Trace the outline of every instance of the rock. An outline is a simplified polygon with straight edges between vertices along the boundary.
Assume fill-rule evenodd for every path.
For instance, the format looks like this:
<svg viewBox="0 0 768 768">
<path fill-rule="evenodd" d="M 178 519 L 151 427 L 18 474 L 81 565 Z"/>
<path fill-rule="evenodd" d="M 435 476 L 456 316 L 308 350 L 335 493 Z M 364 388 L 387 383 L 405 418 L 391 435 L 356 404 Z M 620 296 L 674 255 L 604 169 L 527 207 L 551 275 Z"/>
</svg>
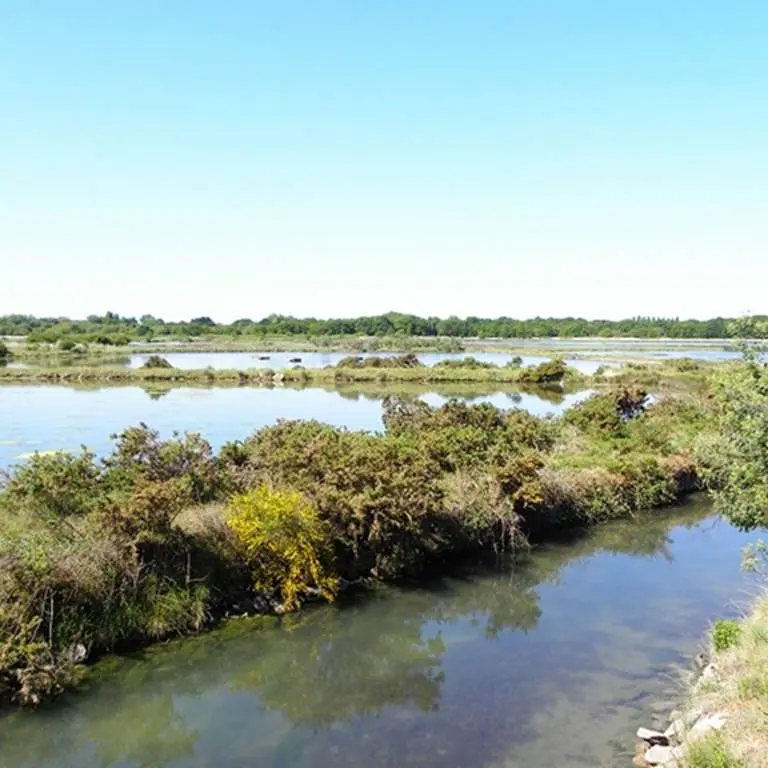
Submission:
<svg viewBox="0 0 768 768">
<path fill-rule="evenodd" d="M 80 664 L 86 661 L 88 654 L 86 646 L 79 643 L 72 646 L 68 649 L 68 655 L 73 664 Z"/>
<path fill-rule="evenodd" d="M 671 739 L 682 741 L 686 733 L 696 721 L 702 717 L 703 713 L 700 709 L 694 708 L 684 713 L 676 710 L 672 714 L 674 715 L 673 720 L 669 727 L 665 730 L 664 735 Z"/>
<path fill-rule="evenodd" d="M 655 745 L 648 750 L 644 757 L 647 763 L 652 766 L 657 765 L 665 766 L 667 768 L 673 768 L 676 766 L 682 765 L 685 758 L 686 752 L 685 747 L 674 747 Z"/>
<path fill-rule="evenodd" d="M 726 723 L 727 717 L 722 714 L 714 714 L 700 718 L 693 726 L 688 733 L 687 738 L 688 742 L 696 742 L 706 738 L 711 732 L 721 730 Z"/>
<path fill-rule="evenodd" d="M 709 680 L 713 679 L 717 677 L 717 668 L 715 664 L 711 663 L 704 667 L 701 673 L 701 680 Z"/>
<path fill-rule="evenodd" d="M 683 740 L 687 726 L 685 721 L 680 717 L 672 722 L 669 727 L 665 730 L 664 735 L 669 739 L 673 739 L 679 741 Z"/>
<path fill-rule="evenodd" d="M 640 739 L 647 742 L 652 745 L 656 745 L 667 746 L 669 743 L 669 739 L 664 733 L 646 728 L 642 727 L 637 730 L 636 736 Z"/>
<path fill-rule="evenodd" d="M 633 765 L 637 766 L 640 768 L 646 768 L 650 765 L 645 759 L 643 754 L 639 754 L 634 757 L 632 761 Z"/>
<path fill-rule="evenodd" d="M 672 747 L 659 745 L 656 745 L 652 747 L 645 753 L 644 758 L 649 765 L 665 765 L 672 761 Z"/>
<path fill-rule="evenodd" d="M 697 669 L 702 670 L 707 666 L 709 660 L 706 654 L 701 652 L 696 655 L 694 661 Z"/>
</svg>

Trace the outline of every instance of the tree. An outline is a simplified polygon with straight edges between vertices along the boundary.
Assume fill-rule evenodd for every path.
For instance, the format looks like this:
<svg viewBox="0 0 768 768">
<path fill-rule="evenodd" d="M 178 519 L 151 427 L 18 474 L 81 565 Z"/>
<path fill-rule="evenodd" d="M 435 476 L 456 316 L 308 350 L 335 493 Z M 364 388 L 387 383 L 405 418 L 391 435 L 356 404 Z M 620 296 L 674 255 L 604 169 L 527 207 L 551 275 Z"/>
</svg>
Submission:
<svg viewBox="0 0 768 768">
<path fill-rule="evenodd" d="M 723 374 L 717 383 L 716 401 L 718 408 L 719 437 L 715 445 L 710 447 L 704 461 L 718 508 L 738 528 L 746 530 L 768 526 L 768 365 L 762 355 L 753 349 L 745 348 L 743 363 Z"/>
</svg>

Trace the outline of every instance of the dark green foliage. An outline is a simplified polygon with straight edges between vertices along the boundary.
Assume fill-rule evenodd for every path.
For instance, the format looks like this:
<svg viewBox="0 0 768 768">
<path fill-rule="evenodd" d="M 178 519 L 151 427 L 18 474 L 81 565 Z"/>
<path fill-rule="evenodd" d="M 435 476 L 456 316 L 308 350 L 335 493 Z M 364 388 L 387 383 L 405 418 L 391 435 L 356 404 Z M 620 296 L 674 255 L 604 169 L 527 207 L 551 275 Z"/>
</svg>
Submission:
<svg viewBox="0 0 768 768">
<path fill-rule="evenodd" d="M 173 365 L 166 359 L 158 355 L 150 355 L 148 359 L 144 363 L 142 367 L 146 369 L 172 369 Z"/>
<path fill-rule="evenodd" d="M 562 358 L 555 358 L 555 359 L 542 363 L 534 367 L 526 368 L 521 371 L 519 380 L 526 383 L 541 384 L 556 383 L 561 381 L 565 376 L 568 369 Z"/>
<path fill-rule="evenodd" d="M 438 464 L 406 441 L 387 436 L 382 437 L 336 429 L 314 422 L 281 422 L 277 426 L 265 428 L 239 447 L 224 450 L 224 454 L 234 458 L 233 475 L 237 484 L 244 488 L 270 481 L 302 492 L 312 501 L 323 519 L 330 524 L 340 563 L 337 571 L 348 578 L 370 572 L 380 576 L 391 576 L 422 565 L 423 556 L 437 551 L 441 543 L 439 517 L 442 510 L 441 472 Z"/>
<path fill-rule="evenodd" d="M 434 365 L 435 368 L 459 369 L 465 368 L 474 369 L 489 369 L 497 367 L 491 363 L 478 361 L 476 358 L 470 356 L 462 359 L 449 359 L 440 361 Z"/>
<path fill-rule="evenodd" d="M 348 356 L 339 361 L 336 367 L 341 368 L 415 368 L 424 367 L 415 354 L 409 353 L 401 356 L 385 357 L 376 357 Z"/>
<path fill-rule="evenodd" d="M 702 452 L 708 479 L 715 492 L 716 505 L 735 526 L 746 530 L 758 527 L 768 527 L 768 368 L 762 357 L 747 352 L 744 362 L 722 374 L 717 382 L 715 402 L 719 421 L 719 439 Z"/>
<path fill-rule="evenodd" d="M 681 372 L 691 372 L 699 370 L 700 364 L 696 361 L 690 358 L 681 358 L 673 362 L 675 369 Z"/>
<path fill-rule="evenodd" d="M 99 343 L 119 343 L 125 339 L 144 340 L 150 337 L 196 338 L 205 335 L 238 335 L 257 336 L 280 335 L 334 336 L 353 335 L 376 337 L 390 336 L 512 338 L 601 337 L 680 338 L 760 338 L 766 334 L 758 321 L 743 329 L 733 321 L 721 318 L 706 320 L 682 320 L 675 318 L 636 318 L 614 321 L 573 318 L 536 318 L 525 320 L 506 318 L 425 318 L 394 312 L 379 316 L 323 320 L 272 315 L 257 321 L 242 319 L 228 325 L 215 323 L 210 317 L 202 316 L 186 322 L 168 322 L 146 315 L 139 319 L 108 312 L 103 316 L 90 316 L 85 320 L 71 320 L 59 318 L 41 318 L 25 315 L 0 316 L 0 335 L 26 335 L 30 341 L 54 343 L 64 336 L 75 336 L 80 340 Z"/>
<path fill-rule="evenodd" d="M 80 642 L 93 653 L 196 629 L 253 586 L 250 570 L 233 540 L 222 509 L 233 494 L 267 487 L 306 498 L 323 526 L 329 569 L 347 579 L 409 576 L 450 557 L 483 547 L 498 550 L 515 545 L 523 531 L 576 525 L 665 503 L 695 486 L 695 471 L 686 452 L 704 417 L 694 405 L 664 402 L 644 410 L 639 393 L 620 391 L 606 398 L 611 408 L 587 406 L 563 419 L 537 418 L 523 411 L 455 401 L 435 409 L 418 400 L 389 399 L 384 406 L 384 434 L 353 432 L 310 421 L 277 422 L 244 441 L 226 444 L 217 457 L 199 435 L 190 434 L 165 440 L 144 424 L 117 435 L 112 453 L 99 461 L 91 453 L 40 455 L 11 472 L 0 495 L 0 696 L 28 703 L 61 690 L 72 675 L 68 649 Z"/>
<path fill-rule="evenodd" d="M 648 396 L 646 391 L 639 387 L 619 387 L 609 392 L 593 395 L 586 400 L 570 409 L 567 413 L 565 418 L 568 423 L 573 424 L 583 429 L 594 428 L 607 431 L 615 431 L 624 423 L 644 413 L 648 403 Z"/>
<path fill-rule="evenodd" d="M 10 351 L 5 343 L 0 339 L 0 360 L 5 360 L 10 357 Z"/>
<path fill-rule="evenodd" d="M 712 631 L 712 637 L 714 648 L 718 651 L 723 651 L 733 646 L 738 642 L 741 632 L 740 626 L 737 621 L 727 620 L 717 620 Z"/>
<path fill-rule="evenodd" d="M 94 461 L 94 455 L 84 449 L 80 455 L 65 453 L 42 454 L 36 453 L 7 477 L 4 487 L 5 498 L 12 504 L 31 509 L 43 516 L 56 518 L 85 514 L 103 501 L 100 486 L 100 472 Z"/>
<path fill-rule="evenodd" d="M 178 522 L 197 503 L 213 498 L 221 485 L 210 446 L 194 434 L 163 442 L 155 432 L 143 427 L 126 430 L 117 440 L 114 453 L 99 463 L 91 453 L 38 455 L 11 473 L 0 496 L 0 611 L 0 699 L 11 697 L 23 703 L 35 703 L 41 697 L 58 691 L 70 678 L 69 648 L 78 643 L 95 652 L 200 628 L 222 595 L 215 590 L 247 588 L 247 574 L 234 549 L 218 531 L 225 526 L 215 517 L 195 516 L 193 525 L 185 527 Z"/>
<path fill-rule="evenodd" d="M 66 337 L 59 340 L 58 344 L 58 348 L 62 351 L 67 352 L 73 350 L 77 344 L 75 340 L 71 338 Z"/>
</svg>

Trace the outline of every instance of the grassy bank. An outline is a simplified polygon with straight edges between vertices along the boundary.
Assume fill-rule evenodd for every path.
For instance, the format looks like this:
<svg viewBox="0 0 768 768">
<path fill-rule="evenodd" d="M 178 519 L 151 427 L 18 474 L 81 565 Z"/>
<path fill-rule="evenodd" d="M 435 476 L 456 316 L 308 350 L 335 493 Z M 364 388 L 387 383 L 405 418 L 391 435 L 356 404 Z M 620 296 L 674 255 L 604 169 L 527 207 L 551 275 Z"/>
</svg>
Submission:
<svg viewBox="0 0 768 768">
<path fill-rule="evenodd" d="M 521 368 L 518 364 L 500 367 L 487 364 L 479 364 L 472 357 L 452 364 L 422 365 L 414 356 L 408 355 L 401 358 L 370 358 L 360 365 L 347 364 L 343 361 L 336 366 L 321 368 L 303 368 L 299 366 L 290 369 L 276 370 L 269 369 L 221 370 L 211 368 L 186 370 L 175 368 L 159 357 L 152 357 L 145 366 L 138 368 L 100 366 L 96 367 L 58 367 L 0 368 L 0 381 L 9 383 L 74 381 L 79 382 L 165 382 L 174 383 L 199 382 L 267 385 L 285 383 L 385 382 L 389 381 L 418 382 L 485 382 L 541 384 L 580 380 L 584 376 L 556 359 L 532 368 Z"/>
<path fill-rule="evenodd" d="M 764 595 L 755 601 L 748 613 L 740 621 L 719 621 L 715 623 L 709 641 L 709 663 L 691 688 L 687 708 L 675 722 L 675 741 L 680 741 L 678 766 L 692 768 L 766 768 L 768 764 L 768 596 Z"/>
<path fill-rule="evenodd" d="M 625 337 L 497 339 L 446 337 L 340 335 L 336 336 L 289 336 L 267 335 L 254 337 L 240 336 L 185 337 L 161 339 L 149 342 L 140 339 L 131 341 L 117 336 L 108 343 L 99 343 L 86 337 L 54 342 L 41 341 L 28 343 L 22 338 L 5 341 L 8 353 L 19 362 L 58 361 L 63 365 L 86 358 L 99 359 L 125 357 L 135 354 L 198 353 L 278 353 L 282 352 L 405 353 L 431 352 L 476 354 L 481 352 L 548 357 L 557 352 L 573 359 L 598 359 L 607 362 L 643 361 L 655 353 L 675 352 L 681 359 L 693 348 L 679 339 L 634 339 Z M 700 339 L 694 347 L 699 351 L 733 350 L 733 339 Z"/>
<path fill-rule="evenodd" d="M 376 435 L 345 431 L 315 422 L 285 422 L 263 429 L 244 441 L 225 445 L 217 456 L 198 435 L 164 441 L 145 426 L 128 430 L 116 439 L 114 452 L 100 461 L 90 454 L 37 456 L 11 473 L 0 495 L 0 696 L 31 705 L 71 684 L 79 658 L 202 629 L 232 609 L 269 612 L 293 609 L 307 599 L 332 599 L 345 583 L 412 577 L 472 552 L 509 550 L 523 545 L 526 536 L 545 537 L 555 532 L 664 505 L 699 487 L 692 446 L 710 422 L 706 404 L 690 398 L 668 398 L 647 408 L 644 392 L 623 388 L 588 399 L 558 419 L 539 419 L 521 411 L 452 402 L 437 410 L 417 401 L 390 399 L 385 404 L 385 433 Z"/>
<path fill-rule="evenodd" d="M 0 367 L 0 383 L 101 383 L 105 384 L 150 383 L 173 385 L 201 384 L 214 385 L 245 385 L 262 386 L 289 385 L 342 386 L 355 383 L 456 384 L 519 384 L 523 385 L 562 384 L 568 386 L 612 386 L 616 384 L 637 384 L 650 387 L 677 385 L 703 388 L 714 371 L 724 368 L 730 364 L 700 363 L 688 360 L 641 364 L 630 363 L 620 368 L 601 367 L 594 376 L 588 376 L 556 359 L 533 367 L 521 367 L 517 364 L 499 366 L 478 363 L 473 357 L 431 366 L 421 364 L 397 365 L 397 359 L 370 358 L 360 365 L 339 365 L 322 368 L 303 368 L 299 366 L 290 369 L 274 370 L 268 368 L 234 369 L 181 369 L 170 366 L 153 366 L 137 368 L 104 366 L 84 367 Z"/>
</svg>

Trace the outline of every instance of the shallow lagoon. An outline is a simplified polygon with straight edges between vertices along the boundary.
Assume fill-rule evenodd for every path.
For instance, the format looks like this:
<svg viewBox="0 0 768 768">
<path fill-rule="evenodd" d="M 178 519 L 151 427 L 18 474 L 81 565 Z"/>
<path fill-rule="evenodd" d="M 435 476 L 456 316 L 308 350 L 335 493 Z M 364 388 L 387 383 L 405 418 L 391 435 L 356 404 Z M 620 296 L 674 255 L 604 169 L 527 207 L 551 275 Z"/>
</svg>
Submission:
<svg viewBox="0 0 768 768">
<path fill-rule="evenodd" d="M 372 388 L 354 389 L 226 387 L 211 388 L 179 387 L 164 389 L 145 389 L 135 386 L 81 388 L 53 385 L 0 386 L 0 468 L 22 459 L 32 451 L 77 450 L 84 444 L 99 455 L 109 451 L 111 444 L 109 435 L 143 422 L 156 429 L 166 438 L 176 431 L 199 431 L 217 450 L 224 442 L 245 438 L 258 428 L 273 423 L 278 419 L 315 419 L 338 426 L 373 431 L 382 430 L 382 399 L 393 392 L 415 392 L 430 404 L 439 405 L 450 396 L 489 402 L 503 408 L 520 407 L 536 414 L 557 413 L 589 395 L 589 391 L 564 395 L 555 391 L 535 393 L 477 388 Z"/>
</svg>

